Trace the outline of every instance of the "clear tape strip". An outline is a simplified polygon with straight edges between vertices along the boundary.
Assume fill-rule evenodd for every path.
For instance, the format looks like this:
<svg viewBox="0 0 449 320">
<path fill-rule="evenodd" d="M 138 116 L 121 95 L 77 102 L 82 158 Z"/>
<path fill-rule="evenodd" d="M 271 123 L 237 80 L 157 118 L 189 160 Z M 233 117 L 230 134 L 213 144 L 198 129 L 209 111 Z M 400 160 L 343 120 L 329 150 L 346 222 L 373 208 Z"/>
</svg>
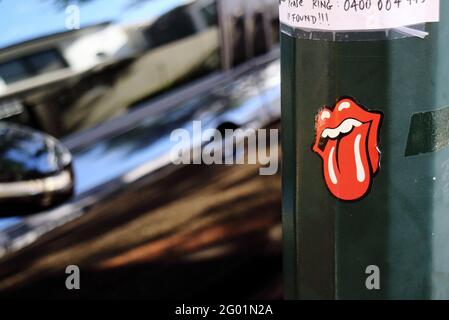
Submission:
<svg viewBox="0 0 449 320">
<path fill-rule="evenodd" d="M 282 32 L 292 37 L 303 39 L 327 41 L 368 41 L 391 40 L 412 37 L 417 37 L 423 39 L 429 35 L 429 33 L 426 29 L 426 24 L 422 24 L 411 26 L 407 26 L 391 29 L 368 31 L 348 31 L 350 32 L 334 31 L 310 30 L 291 27 L 291 26 L 281 23 L 281 32 Z"/>
</svg>

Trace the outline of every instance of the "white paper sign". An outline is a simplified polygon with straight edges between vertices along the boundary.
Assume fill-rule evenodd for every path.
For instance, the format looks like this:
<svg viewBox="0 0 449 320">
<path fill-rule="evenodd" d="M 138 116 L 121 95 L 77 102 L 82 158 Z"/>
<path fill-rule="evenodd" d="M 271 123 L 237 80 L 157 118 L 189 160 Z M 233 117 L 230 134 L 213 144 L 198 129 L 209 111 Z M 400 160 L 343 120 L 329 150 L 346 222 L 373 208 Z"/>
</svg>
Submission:
<svg viewBox="0 0 449 320">
<path fill-rule="evenodd" d="M 439 22 L 439 0 L 280 0 L 280 18 L 281 22 L 292 27 L 303 29 L 330 31 L 343 31 L 376 30 L 389 29 L 429 22 Z"/>
</svg>

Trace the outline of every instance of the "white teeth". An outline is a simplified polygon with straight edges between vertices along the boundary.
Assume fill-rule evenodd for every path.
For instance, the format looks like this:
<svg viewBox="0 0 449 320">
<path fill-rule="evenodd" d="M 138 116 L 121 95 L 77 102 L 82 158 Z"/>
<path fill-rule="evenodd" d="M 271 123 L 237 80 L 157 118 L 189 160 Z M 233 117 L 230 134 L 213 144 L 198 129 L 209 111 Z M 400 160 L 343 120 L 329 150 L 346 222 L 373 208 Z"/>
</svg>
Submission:
<svg viewBox="0 0 449 320">
<path fill-rule="evenodd" d="M 322 138 L 325 138 L 329 137 L 329 138 L 333 139 L 337 138 L 340 134 L 344 134 L 348 133 L 355 127 L 359 127 L 363 124 L 359 121 L 354 119 L 347 119 L 341 123 L 337 128 L 331 129 L 325 129 L 322 134 Z"/>
</svg>

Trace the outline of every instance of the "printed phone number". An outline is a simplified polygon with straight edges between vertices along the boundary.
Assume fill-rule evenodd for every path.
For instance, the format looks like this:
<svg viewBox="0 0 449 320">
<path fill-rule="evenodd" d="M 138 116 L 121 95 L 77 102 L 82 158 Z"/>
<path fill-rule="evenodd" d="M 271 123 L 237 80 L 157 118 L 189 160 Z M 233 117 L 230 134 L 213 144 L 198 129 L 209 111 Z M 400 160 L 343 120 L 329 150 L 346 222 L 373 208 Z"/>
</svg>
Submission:
<svg viewBox="0 0 449 320">
<path fill-rule="evenodd" d="M 344 10 L 347 11 L 356 11 L 354 12 L 361 11 L 370 10 L 373 5 L 377 5 L 377 9 L 380 11 L 389 11 L 393 9 L 400 9 L 406 6 L 414 6 L 426 3 L 429 0 L 344 0 Z"/>
</svg>

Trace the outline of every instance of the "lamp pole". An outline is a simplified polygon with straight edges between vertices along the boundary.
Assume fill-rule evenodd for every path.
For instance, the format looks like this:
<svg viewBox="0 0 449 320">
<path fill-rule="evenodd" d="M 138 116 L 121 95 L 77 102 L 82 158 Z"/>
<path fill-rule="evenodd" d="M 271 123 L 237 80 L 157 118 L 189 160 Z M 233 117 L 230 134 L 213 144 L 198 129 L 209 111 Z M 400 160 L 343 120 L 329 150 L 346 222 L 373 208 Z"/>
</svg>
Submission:
<svg viewBox="0 0 449 320">
<path fill-rule="evenodd" d="M 440 22 L 426 24 L 427 37 L 423 31 L 415 31 L 417 36 L 353 41 L 311 40 L 285 33 L 281 34 L 282 78 L 283 195 L 285 295 L 290 299 L 449 299 L 449 56 L 449 1 L 441 1 Z M 343 120 L 353 119 L 343 126 Z"/>
</svg>

